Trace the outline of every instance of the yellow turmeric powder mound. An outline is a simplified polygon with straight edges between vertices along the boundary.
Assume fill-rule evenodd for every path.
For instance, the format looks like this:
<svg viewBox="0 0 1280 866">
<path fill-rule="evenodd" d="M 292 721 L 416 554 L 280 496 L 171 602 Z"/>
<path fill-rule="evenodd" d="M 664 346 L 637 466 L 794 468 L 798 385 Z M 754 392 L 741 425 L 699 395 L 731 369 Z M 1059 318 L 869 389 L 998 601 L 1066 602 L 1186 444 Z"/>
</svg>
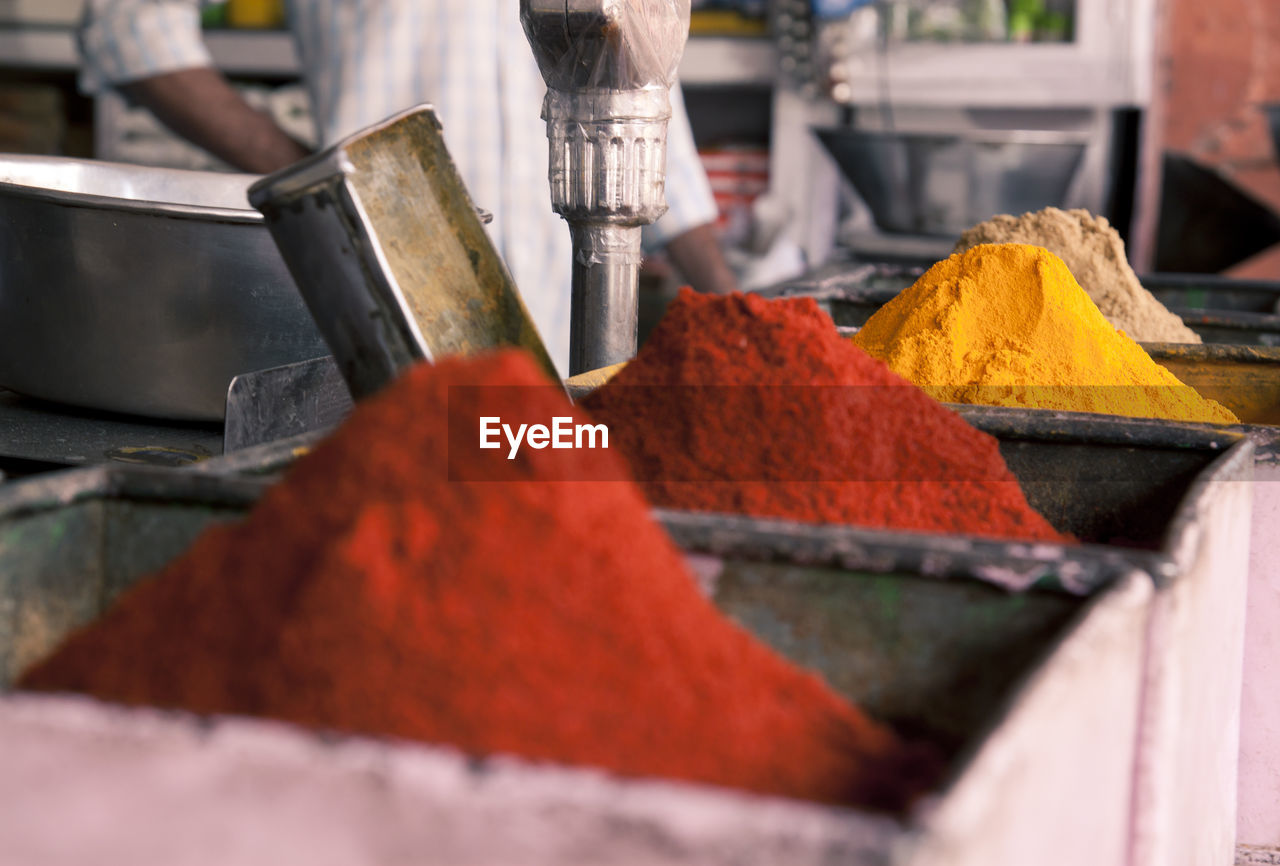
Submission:
<svg viewBox="0 0 1280 866">
<path fill-rule="evenodd" d="M 1186 421 L 1237 423 L 1235 416 L 1223 406 L 1205 398 L 1154 362 L 1136 342 L 1110 325 L 1058 256 L 1043 248 L 1019 244 L 980 245 L 936 264 L 912 286 L 875 314 L 853 338 L 856 344 L 941 401 L 1091 412 Z"/>
</svg>

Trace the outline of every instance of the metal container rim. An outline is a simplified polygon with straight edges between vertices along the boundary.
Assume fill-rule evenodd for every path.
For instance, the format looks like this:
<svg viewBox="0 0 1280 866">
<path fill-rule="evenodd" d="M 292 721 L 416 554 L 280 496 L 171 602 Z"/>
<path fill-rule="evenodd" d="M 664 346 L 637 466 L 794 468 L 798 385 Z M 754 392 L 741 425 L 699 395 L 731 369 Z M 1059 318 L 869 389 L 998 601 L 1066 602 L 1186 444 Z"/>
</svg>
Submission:
<svg viewBox="0 0 1280 866">
<path fill-rule="evenodd" d="M 221 172 L 157 166 L 144 166 L 111 161 L 52 155 L 6 154 L 0 160 L 0 191 L 3 195 L 83 208 L 122 211 L 212 221 L 259 223 L 262 217 L 250 207 L 246 196 L 243 206 L 207 205 L 185 201 L 175 201 L 156 198 L 137 198 L 105 192 L 84 191 L 39 183 L 41 171 L 57 174 L 76 169 L 99 180 L 122 176 L 169 184 L 178 189 L 189 189 L 214 182 L 220 185 L 238 183 L 246 190 L 259 175 L 236 172 Z M 33 169 L 38 173 L 26 180 Z"/>
<path fill-rule="evenodd" d="M 1177 573 L 1182 573 L 1191 568 L 1200 547 L 1201 538 L 1199 516 L 1208 489 L 1211 485 L 1222 482 L 1251 480 L 1255 457 L 1255 443 L 1242 434 L 1240 440 L 1230 447 L 1225 454 L 1200 471 L 1186 490 L 1165 533 L 1163 547 L 1177 565 Z M 1154 574 L 1158 588 L 1168 585 L 1168 581 Z"/>
<path fill-rule="evenodd" d="M 138 214 L 209 222 L 258 225 L 263 223 L 263 216 L 251 208 L 239 209 L 133 199 L 97 194 L 72 192 L 5 181 L 0 181 L 0 194 L 6 197 L 28 199 L 72 208 L 113 211 L 121 211 Z"/>
<path fill-rule="evenodd" d="M 99 465 L 66 469 L 27 479 L 9 481 L 0 486 L 0 521 L 33 515 L 97 499 L 109 501 L 135 500 L 245 509 L 251 508 L 270 485 L 266 479 L 236 475 L 220 476 L 159 467 Z"/>
<path fill-rule="evenodd" d="M 1194 344 L 1190 343 L 1140 343 L 1141 347 L 1154 358 L 1183 358 L 1198 360 L 1245 362 L 1267 364 L 1280 364 L 1280 346 L 1270 346 L 1247 344 L 1213 343 Z M 1280 316 L 1268 316 L 1268 318 L 1280 320 Z"/>
<path fill-rule="evenodd" d="M 1205 274 L 1165 271 L 1151 271 L 1138 276 L 1140 282 L 1146 289 L 1163 290 L 1196 289 L 1214 291 L 1240 291 L 1245 292 L 1280 293 L 1280 280 L 1250 279 L 1227 277 L 1217 274 Z"/>
<path fill-rule="evenodd" d="M 345 186 L 346 177 L 355 171 L 346 154 L 350 147 L 372 135 L 416 116 L 420 116 L 439 129 L 440 123 L 433 104 L 421 103 L 403 110 L 347 136 L 291 165 L 258 179 L 247 188 L 247 200 L 257 211 L 269 211 L 298 198 L 316 194 L 322 190 Z"/>
<path fill-rule="evenodd" d="M 653 509 L 654 516 L 685 552 L 760 561 L 781 561 L 798 566 L 884 573 L 902 572 L 933 580 L 974 580 L 1011 591 L 1045 589 L 1036 573 L 1068 562 L 1082 567 L 1082 573 L 1072 586 L 1049 586 L 1048 590 L 1076 596 L 1091 596 L 1125 572 L 1142 571 L 1158 584 L 1176 576 L 1177 562 L 1167 549 L 1151 550 L 1094 543 L 1069 544 L 849 525 L 814 524 L 744 515 Z M 986 571 L 1003 575 L 1020 571 L 1032 576 L 1023 586 L 1015 580 L 981 576 Z"/>
</svg>

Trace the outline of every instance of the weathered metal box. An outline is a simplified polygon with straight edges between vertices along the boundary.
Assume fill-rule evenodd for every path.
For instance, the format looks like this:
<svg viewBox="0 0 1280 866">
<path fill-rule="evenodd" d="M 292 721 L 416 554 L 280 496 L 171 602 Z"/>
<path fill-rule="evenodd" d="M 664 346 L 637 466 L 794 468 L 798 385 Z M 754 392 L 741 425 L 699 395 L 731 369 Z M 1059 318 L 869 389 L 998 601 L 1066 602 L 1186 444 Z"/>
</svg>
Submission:
<svg viewBox="0 0 1280 866">
<path fill-rule="evenodd" d="M 1230 799 L 1234 791 L 1234 732 L 1239 646 L 1232 628 L 1242 615 L 1251 445 L 1228 433 L 1188 430 L 1173 439 L 1094 419 L 1039 420 L 986 418 L 1034 502 L 1060 525 L 1089 539 L 1126 538 L 1131 546 L 1087 545 L 1070 549 L 672 513 L 659 514 L 725 612 L 877 715 L 942 744 L 952 758 L 948 780 L 908 816 L 889 817 L 661 781 L 624 780 L 592 771 L 496 759 L 477 764 L 445 748 L 327 737 L 255 720 L 198 720 L 181 715 L 119 709 L 76 698 L 11 696 L 0 703 L 0 847 L 13 862 L 38 864 L 86 861 L 264 863 L 304 859 L 314 863 L 776 863 L 953 864 L 1225 862 L 1213 815 L 1177 825 L 1196 793 Z M 0 660 L 6 678 L 52 646 L 66 630 L 95 616 L 119 589 L 181 551 L 207 522 L 240 516 L 261 490 L 261 478 L 296 457 L 304 440 L 212 461 L 202 471 L 80 470 L 0 487 Z M 992 584 L 1042 588 L 1012 594 Z M 1095 590 L 1088 599 L 1062 589 Z"/>
</svg>

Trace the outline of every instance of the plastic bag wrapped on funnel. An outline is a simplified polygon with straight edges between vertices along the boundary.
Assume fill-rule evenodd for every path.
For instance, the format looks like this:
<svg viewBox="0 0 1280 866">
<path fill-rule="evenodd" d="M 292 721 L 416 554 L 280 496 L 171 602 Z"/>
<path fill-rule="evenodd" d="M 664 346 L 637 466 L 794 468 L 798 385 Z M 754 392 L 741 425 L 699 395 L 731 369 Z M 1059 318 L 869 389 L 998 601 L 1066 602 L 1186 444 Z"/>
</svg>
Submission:
<svg viewBox="0 0 1280 866">
<path fill-rule="evenodd" d="M 673 83 L 689 30 L 690 0 L 521 0 L 521 19 L 548 88 L 570 92 L 588 89 L 621 90 L 669 89 Z"/>
</svg>

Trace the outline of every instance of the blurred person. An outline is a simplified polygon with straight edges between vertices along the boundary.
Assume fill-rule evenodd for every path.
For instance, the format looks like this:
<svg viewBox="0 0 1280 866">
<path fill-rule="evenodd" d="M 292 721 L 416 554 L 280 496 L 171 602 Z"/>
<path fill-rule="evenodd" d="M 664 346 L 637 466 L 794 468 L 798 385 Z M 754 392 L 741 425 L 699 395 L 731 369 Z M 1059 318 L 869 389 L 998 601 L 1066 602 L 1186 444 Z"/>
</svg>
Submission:
<svg viewBox="0 0 1280 866">
<path fill-rule="evenodd" d="M 446 143 L 475 203 L 495 214 L 488 228 L 561 372 L 567 372 L 570 310 L 571 248 L 568 226 L 551 209 L 546 128 L 540 114 L 545 86 L 519 20 L 519 0 L 289 0 L 289 19 L 320 142 L 325 146 L 415 104 L 432 103 L 441 121 Z M 270 116 L 251 107 L 216 69 L 201 34 L 200 7 L 209 0 L 89 0 L 79 34 L 82 89 L 91 94 L 114 87 L 131 103 L 149 108 L 168 128 L 244 172 L 269 173 L 304 158 L 310 150 L 289 136 Z M 673 114 L 668 129 L 667 215 L 645 230 L 645 251 L 664 249 L 682 276 L 700 292 L 729 292 L 737 287 L 715 236 L 716 205 L 696 151 L 680 88 L 672 89 Z"/>
</svg>

